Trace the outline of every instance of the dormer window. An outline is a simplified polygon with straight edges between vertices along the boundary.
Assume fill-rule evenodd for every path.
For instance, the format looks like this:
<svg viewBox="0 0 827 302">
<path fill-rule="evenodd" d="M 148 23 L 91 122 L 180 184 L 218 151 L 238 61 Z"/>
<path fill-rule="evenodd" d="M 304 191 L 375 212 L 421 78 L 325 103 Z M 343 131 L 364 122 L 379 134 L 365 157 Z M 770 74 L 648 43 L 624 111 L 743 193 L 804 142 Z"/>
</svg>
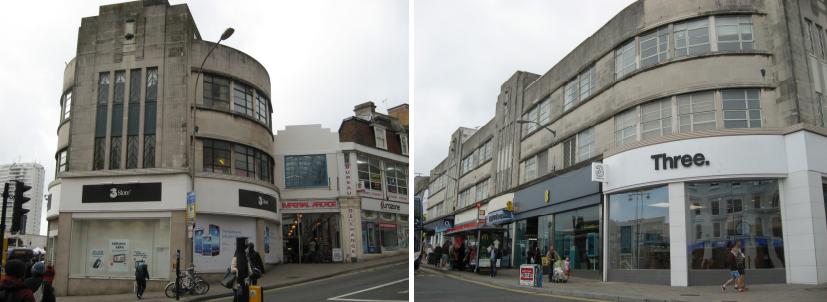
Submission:
<svg viewBox="0 0 827 302">
<path fill-rule="evenodd" d="M 375 137 L 376 143 L 376 147 L 378 148 L 387 150 L 386 133 L 386 129 L 382 128 L 378 126 L 374 126 Z"/>
<path fill-rule="evenodd" d="M 403 134 L 399 134 L 399 137 L 401 145 L 402 154 L 404 155 L 408 155 L 408 140 L 407 135 Z"/>
</svg>

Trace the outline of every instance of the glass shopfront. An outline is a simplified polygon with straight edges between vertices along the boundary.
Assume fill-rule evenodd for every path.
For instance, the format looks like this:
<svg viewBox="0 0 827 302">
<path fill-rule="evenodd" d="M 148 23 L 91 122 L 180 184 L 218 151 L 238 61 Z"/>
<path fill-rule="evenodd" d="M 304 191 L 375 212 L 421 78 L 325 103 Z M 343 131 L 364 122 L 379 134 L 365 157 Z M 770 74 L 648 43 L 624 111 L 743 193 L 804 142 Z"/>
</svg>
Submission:
<svg viewBox="0 0 827 302">
<path fill-rule="evenodd" d="M 609 195 L 609 202 L 608 235 L 609 242 L 608 269 L 670 269 L 669 212 L 668 187 L 664 187 Z"/>
<path fill-rule="evenodd" d="M 554 247 L 561 257 L 570 257 L 571 265 L 572 269 L 598 270 L 599 244 L 599 206 L 595 206 L 586 208 L 560 213 L 554 215 L 554 230 L 553 228 Z"/>
<path fill-rule="evenodd" d="M 287 259 L 293 263 L 328 263 L 332 262 L 332 249 L 341 249 L 341 231 L 339 221 L 340 213 L 331 213 L 295 214 L 283 213 L 283 237 L 285 241 L 284 247 Z"/>
<path fill-rule="evenodd" d="M 160 218 L 158 219 L 98 219 L 94 220 L 76 219 L 72 221 L 70 272 L 71 277 L 115 277 L 134 278 L 136 260 L 145 259 L 148 266 L 151 278 L 167 278 L 170 265 L 170 218 Z"/>
<path fill-rule="evenodd" d="M 766 181 L 743 181 L 686 183 L 686 221 L 688 256 L 688 266 L 690 270 L 702 270 L 725 269 L 728 250 L 725 243 L 740 242 L 745 256 L 745 269 L 762 269 L 785 268 L 784 251 L 778 183 L 774 180 Z"/>
</svg>

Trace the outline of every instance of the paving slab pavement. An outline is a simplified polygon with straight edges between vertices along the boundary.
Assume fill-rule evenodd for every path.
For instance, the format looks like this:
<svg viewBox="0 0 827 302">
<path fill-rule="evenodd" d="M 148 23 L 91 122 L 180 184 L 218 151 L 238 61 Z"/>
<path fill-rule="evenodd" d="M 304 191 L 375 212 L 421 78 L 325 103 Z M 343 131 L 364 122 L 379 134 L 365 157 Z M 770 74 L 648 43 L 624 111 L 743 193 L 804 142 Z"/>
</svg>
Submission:
<svg viewBox="0 0 827 302">
<path fill-rule="evenodd" d="M 728 286 L 727 291 L 722 293 L 720 286 L 701 286 L 683 287 L 617 282 L 605 282 L 572 276 L 567 283 L 550 283 L 546 274 L 541 287 L 519 286 L 519 269 L 499 269 L 495 278 L 469 272 L 452 271 L 439 269 L 435 267 L 423 266 L 419 269 L 424 269 L 432 273 L 441 273 L 457 279 L 486 284 L 490 286 L 500 287 L 506 290 L 518 290 L 563 296 L 612 301 L 748 301 L 794 301 L 798 302 L 815 301 L 827 301 L 827 284 L 817 285 L 782 284 L 765 284 L 749 285 L 750 291 L 741 293 L 734 290 L 734 285 Z"/>
<path fill-rule="evenodd" d="M 407 254 L 390 257 L 353 263 L 331 264 L 282 264 L 269 269 L 265 275 L 256 282 L 264 289 L 269 289 L 288 286 L 348 273 L 355 271 L 402 262 L 409 261 L 411 257 Z M 138 301 L 134 293 L 127 294 L 84 296 L 77 296 L 57 297 L 57 301 L 64 302 L 99 301 L 103 302 L 118 301 Z M 232 290 L 223 287 L 217 282 L 212 282 L 208 294 L 197 296 L 183 296 L 179 301 L 203 301 L 232 295 Z M 164 292 L 145 292 L 141 301 L 176 301 L 167 297 Z"/>
</svg>

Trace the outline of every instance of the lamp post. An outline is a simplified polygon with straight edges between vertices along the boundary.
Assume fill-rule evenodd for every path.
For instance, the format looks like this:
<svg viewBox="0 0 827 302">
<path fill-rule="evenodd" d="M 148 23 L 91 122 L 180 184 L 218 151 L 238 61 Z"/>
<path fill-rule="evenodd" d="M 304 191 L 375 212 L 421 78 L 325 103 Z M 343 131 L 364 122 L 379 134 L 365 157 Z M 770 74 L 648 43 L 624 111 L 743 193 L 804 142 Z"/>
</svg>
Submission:
<svg viewBox="0 0 827 302">
<path fill-rule="evenodd" d="M 556 131 L 552 130 L 549 128 L 538 123 L 538 122 L 522 119 L 518 119 L 516 122 L 519 124 L 533 123 L 538 125 L 539 126 L 544 128 L 552 133 L 555 138 L 556 136 Z"/>
</svg>

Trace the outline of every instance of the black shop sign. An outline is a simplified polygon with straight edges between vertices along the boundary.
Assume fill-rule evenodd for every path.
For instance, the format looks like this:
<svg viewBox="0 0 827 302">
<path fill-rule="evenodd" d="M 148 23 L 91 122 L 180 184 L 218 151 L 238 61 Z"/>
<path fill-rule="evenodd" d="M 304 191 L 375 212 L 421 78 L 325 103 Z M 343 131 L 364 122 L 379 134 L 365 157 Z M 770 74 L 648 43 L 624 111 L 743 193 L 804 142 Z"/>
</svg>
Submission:
<svg viewBox="0 0 827 302">
<path fill-rule="evenodd" d="M 162 183 L 129 183 L 125 184 L 113 184 L 91 185 L 83 185 L 82 190 L 82 203 L 97 203 L 120 202 L 148 202 L 161 201 L 162 191 Z"/>
<path fill-rule="evenodd" d="M 239 189 L 239 206 L 269 211 L 275 213 L 277 213 L 278 202 L 276 197 L 255 191 L 251 191 Z"/>
</svg>

